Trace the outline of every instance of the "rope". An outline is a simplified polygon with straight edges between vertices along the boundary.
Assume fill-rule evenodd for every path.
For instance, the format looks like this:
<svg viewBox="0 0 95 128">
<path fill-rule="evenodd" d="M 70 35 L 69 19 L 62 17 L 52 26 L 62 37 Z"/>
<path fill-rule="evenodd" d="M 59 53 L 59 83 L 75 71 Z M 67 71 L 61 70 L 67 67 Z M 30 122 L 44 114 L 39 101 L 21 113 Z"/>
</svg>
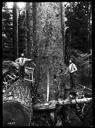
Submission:
<svg viewBox="0 0 95 128">
<path fill-rule="evenodd" d="M 80 84 L 77 84 L 80 86 L 84 88 L 90 90 L 88 91 L 92 91 L 92 89 L 86 87 Z"/>
</svg>

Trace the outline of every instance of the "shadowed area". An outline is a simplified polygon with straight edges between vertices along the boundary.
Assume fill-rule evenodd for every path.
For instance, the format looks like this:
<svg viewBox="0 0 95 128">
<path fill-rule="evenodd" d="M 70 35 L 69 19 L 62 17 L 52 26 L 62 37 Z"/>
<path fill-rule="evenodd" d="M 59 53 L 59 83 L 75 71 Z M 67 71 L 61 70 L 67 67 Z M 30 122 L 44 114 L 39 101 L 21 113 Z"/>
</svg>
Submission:
<svg viewBox="0 0 95 128">
<path fill-rule="evenodd" d="M 15 102 L 8 102 L 10 103 L 7 102 L 3 104 L 3 126 L 29 126 L 30 120 L 29 114 L 27 110 L 19 103 L 18 102 L 14 103 Z"/>
</svg>

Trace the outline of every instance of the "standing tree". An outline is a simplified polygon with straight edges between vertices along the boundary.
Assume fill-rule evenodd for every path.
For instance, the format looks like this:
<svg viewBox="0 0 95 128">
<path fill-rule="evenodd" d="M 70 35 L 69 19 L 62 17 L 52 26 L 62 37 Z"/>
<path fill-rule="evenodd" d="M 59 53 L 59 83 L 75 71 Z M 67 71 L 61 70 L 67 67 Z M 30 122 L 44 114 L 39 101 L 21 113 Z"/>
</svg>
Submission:
<svg viewBox="0 0 95 128">
<path fill-rule="evenodd" d="M 36 5 L 37 7 L 36 2 L 35 2 L 33 3 L 32 4 L 32 9 L 33 23 L 33 58 L 35 63 L 36 63 L 37 55 L 37 48 L 36 35 L 36 7 L 37 9 Z"/>
<path fill-rule="evenodd" d="M 27 30 L 26 16 L 26 8 L 22 8 L 24 9 L 19 10 L 18 23 L 18 44 L 19 48 L 18 46 L 19 50 L 18 48 L 19 54 L 19 55 L 23 52 L 25 52 L 26 57 L 27 55 L 27 34 L 28 28 Z"/>
<path fill-rule="evenodd" d="M 32 33 L 33 29 L 33 25 L 32 22 L 33 24 L 32 13 L 32 3 L 28 2 L 26 4 L 26 21 L 27 31 L 28 29 L 27 34 L 27 55 L 30 59 L 32 57 L 32 53 L 31 53 L 33 50 L 32 45 L 33 47 L 33 36 L 32 38 L 33 34 L 33 31 Z"/>
<path fill-rule="evenodd" d="M 26 4 L 26 16 L 27 30 L 28 28 L 27 35 L 27 55 L 29 58 L 33 58 L 32 59 L 36 65 L 34 73 L 35 81 L 35 85 L 33 89 L 33 90 L 35 94 L 36 97 L 37 92 L 37 88 L 39 84 L 40 76 L 40 68 L 38 56 L 38 52 L 37 54 L 38 50 L 36 38 L 36 30 L 37 32 L 36 25 L 36 21 L 37 21 L 36 17 L 36 13 L 37 3 L 33 2 L 35 3 L 31 3 L 29 2 L 27 3 Z M 31 64 L 30 65 L 31 67 Z"/>
<path fill-rule="evenodd" d="M 18 56 L 18 13 L 17 4 L 18 3 L 14 2 L 13 9 L 13 30 L 14 34 L 13 39 L 14 46 L 13 44 L 14 48 L 14 58 L 15 60 Z"/>
<path fill-rule="evenodd" d="M 46 2 L 44 3 L 42 2 L 37 4 L 37 12 L 36 17 L 37 15 L 36 24 L 36 34 L 38 49 L 38 54 L 40 69 L 40 79 L 38 88 L 38 92 L 42 95 L 43 95 L 45 101 L 46 100 L 47 88 L 47 84 L 49 88 L 48 88 L 50 92 L 48 93 L 50 94 L 49 97 L 50 100 L 55 98 L 55 94 L 57 90 L 56 88 L 57 88 L 53 81 L 54 81 L 54 75 L 56 75 L 59 80 L 59 73 L 61 70 L 61 68 L 63 73 L 65 69 L 65 68 L 63 56 L 63 45 L 61 29 L 61 24 L 60 19 L 61 21 L 60 17 L 61 19 L 60 10 L 60 3 Z M 48 98 L 47 99 L 48 101 Z"/>
<path fill-rule="evenodd" d="M 70 27 L 69 28 L 68 34 L 72 35 L 71 36 L 71 40 L 70 47 L 74 49 L 78 49 L 82 51 L 83 52 L 88 52 L 88 49 L 91 49 L 88 47 L 92 47 L 89 44 L 92 42 L 88 42 L 91 40 L 88 40 L 89 30 L 88 28 L 90 24 L 89 24 L 88 20 L 89 21 L 91 13 L 91 2 L 73 2 L 69 4 L 73 6 L 69 6 L 67 7 L 66 12 L 67 21 L 66 22 L 66 26 Z M 90 9 L 89 7 L 90 4 Z"/>
<path fill-rule="evenodd" d="M 9 59 L 12 60 L 14 56 L 13 52 L 12 48 L 13 50 L 13 37 L 12 39 L 13 35 L 13 13 L 12 8 L 8 8 L 7 3 L 8 2 L 3 2 L 2 7 L 2 43 L 3 57 L 4 61 L 5 59 Z"/>
</svg>

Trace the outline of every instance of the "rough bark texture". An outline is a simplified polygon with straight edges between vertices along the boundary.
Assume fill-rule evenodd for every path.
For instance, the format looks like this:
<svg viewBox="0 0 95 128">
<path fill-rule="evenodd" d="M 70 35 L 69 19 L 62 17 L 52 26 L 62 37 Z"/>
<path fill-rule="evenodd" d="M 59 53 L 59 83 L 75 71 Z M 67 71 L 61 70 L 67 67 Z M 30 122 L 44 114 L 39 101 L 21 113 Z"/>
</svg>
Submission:
<svg viewBox="0 0 95 128">
<path fill-rule="evenodd" d="M 37 50 L 35 51 L 39 52 L 37 54 L 37 60 L 36 58 L 37 65 L 39 65 L 40 72 L 38 78 L 39 79 L 40 77 L 38 88 L 38 92 L 40 92 L 40 94 L 44 94 L 44 100 L 46 100 L 47 80 L 47 73 L 49 70 L 50 80 L 50 99 L 54 99 L 55 97 L 54 91 L 56 93 L 57 84 L 54 84 L 54 75 L 57 75 L 57 78 L 60 82 L 59 78 L 59 74 L 61 71 L 64 72 L 65 68 L 63 56 L 63 46 L 61 28 L 61 24 L 60 3 L 48 2 L 40 2 L 42 3 L 37 3 L 36 8 L 37 9 L 36 16 L 36 27 L 36 46 Z M 29 20 L 28 18 L 29 24 L 30 33 L 29 37 L 29 41 L 31 45 L 28 46 L 31 47 L 31 52 L 30 50 L 31 57 L 33 52 L 32 46 L 33 38 L 32 32 L 33 34 L 33 22 L 32 7 L 32 3 L 30 3 L 29 6 L 30 6 L 28 10 L 29 10 Z"/>
<path fill-rule="evenodd" d="M 14 59 L 18 58 L 17 57 L 17 52 L 18 46 L 17 48 L 18 41 L 17 36 L 18 38 L 17 25 L 17 7 L 16 3 L 14 3 L 13 10 L 13 32 L 14 32 L 13 36 L 14 48 L 13 47 L 14 51 L 13 49 Z"/>
</svg>

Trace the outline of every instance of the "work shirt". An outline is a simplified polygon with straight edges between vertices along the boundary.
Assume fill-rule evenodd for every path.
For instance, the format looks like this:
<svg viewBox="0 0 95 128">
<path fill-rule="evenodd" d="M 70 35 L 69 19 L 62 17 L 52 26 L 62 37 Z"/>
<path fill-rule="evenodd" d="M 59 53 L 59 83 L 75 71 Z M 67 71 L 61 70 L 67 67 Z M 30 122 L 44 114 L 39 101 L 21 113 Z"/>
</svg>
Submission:
<svg viewBox="0 0 95 128">
<path fill-rule="evenodd" d="M 24 66 L 26 61 L 31 61 L 31 59 L 21 57 L 17 59 L 16 60 L 16 64 L 17 62 L 20 66 Z"/>
<path fill-rule="evenodd" d="M 71 63 L 68 68 L 69 72 L 72 73 L 76 72 L 77 71 L 77 67 L 76 66 L 74 63 Z"/>
</svg>

